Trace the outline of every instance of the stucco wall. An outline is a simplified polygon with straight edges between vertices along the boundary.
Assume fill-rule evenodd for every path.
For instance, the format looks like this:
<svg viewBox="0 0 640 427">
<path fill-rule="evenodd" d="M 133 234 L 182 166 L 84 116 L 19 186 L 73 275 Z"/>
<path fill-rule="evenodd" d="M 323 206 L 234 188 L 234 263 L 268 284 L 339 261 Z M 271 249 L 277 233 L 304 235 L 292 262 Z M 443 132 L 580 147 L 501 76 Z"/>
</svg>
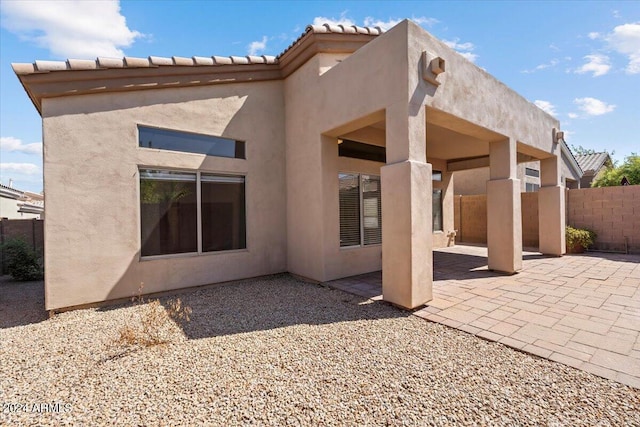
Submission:
<svg viewBox="0 0 640 427">
<path fill-rule="evenodd" d="M 131 296 L 144 281 L 144 292 L 155 292 L 286 271 L 286 205 L 282 82 L 260 82 L 202 87 L 45 99 L 43 106 L 45 190 L 47 197 L 47 224 L 45 232 L 46 288 L 46 308 L 50 309 Z M 239 251 L 176 256 L 151 260 L 140 260 L 139 166 L 147 166 L 246 175 L 247 249 Z M 246 160 L 210 157 L 204 155 L 138 148 L 136 124 L 228 137 L 246 141 Z"/>
<path fill-rule="evenodd" d="M 401 29 L 394 29 L 380 38 L 376 38 L 347 58 L 342 54 L 317 54 L 287 78 L 284 83 L 286 124 L 288 270 L 295 274 L 321 281 L 379 269 L 381 248 L 375 246 L 351 250 L 339 250 L 339 220 L 337 175 L 339 168 L 337 135 L 329 136 L 325 134 L 336 127 L 375 113 L 406 93 L 405 67 L 406 63 L 406 36 Z M 385 61 L 371 61 L 384 56 Z M 335 64 L 331 69 L 327 69 L 328 64 Z M 364 168 L 371 167 L 361 163 Z"/>
</svg>

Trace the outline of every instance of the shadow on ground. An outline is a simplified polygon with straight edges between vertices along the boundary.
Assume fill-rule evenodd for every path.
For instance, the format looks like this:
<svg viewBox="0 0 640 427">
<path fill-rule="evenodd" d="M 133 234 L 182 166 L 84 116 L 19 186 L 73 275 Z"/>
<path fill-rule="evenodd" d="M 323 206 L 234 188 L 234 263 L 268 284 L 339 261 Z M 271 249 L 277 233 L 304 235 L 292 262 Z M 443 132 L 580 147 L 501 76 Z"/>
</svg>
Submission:
<svg viewBox="0 0 640 427">
<path fill-rule="evenodd" d="M 46 320 L 48 318 L 47 313 L 44 308 L 44 281 L 28 282 L 20 282 L 12 281 L 10 276 L 6 276 L 0 276 L 0 329 L 8 328 L 36 323 Z"/>
<path fill-rule="evenodd" d="M 274 329 L 300 324 L 317 325 L 364 320 L 407 317 L 411 314 L 384 303 L 374 303 L 366 298 L 327 288 L 323 286 L 307 283 L 294 278 L 288 274 L 277 275 L 212 286 L 194 291 L 177 294 L 171 298 L 180 298 L 184 304 L 192 308 L 191 321 L 181 324 L 187 338 L 196 339 Z M 166 300 L 162 297 L 161 301 L 166 304 Z"/>
</svg>

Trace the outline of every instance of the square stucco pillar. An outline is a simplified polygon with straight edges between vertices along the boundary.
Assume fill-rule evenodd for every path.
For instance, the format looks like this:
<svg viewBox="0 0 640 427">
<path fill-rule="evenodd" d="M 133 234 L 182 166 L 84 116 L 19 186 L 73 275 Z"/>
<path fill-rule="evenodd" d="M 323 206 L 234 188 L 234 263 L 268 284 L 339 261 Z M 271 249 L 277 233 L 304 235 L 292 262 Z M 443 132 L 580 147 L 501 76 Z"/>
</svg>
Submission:
<svg viewBox="0 0 640 427">
<path fill-rule="evenodd" d="M 488 265 L 489 269 L 512 274 L 522 269 L 522 240 L 521 197 L 520 180 L 516 179 L 517 163 L 517 156 L 516 141 L 511 139 L 490 143 L 490 179 L 487 183 L 487 225 Z"/>
<path fill-rule="evenodd" d="M 559 156 L 540 160 L 541 184 L 538 194 L 539 230 L 539 249 L 541 253 L 556 256 L 560 256 L 566 253 L 565 230 L 565 190 L 561 183 L 561 161 Z"/>
<path fill-rule="evenodd" d="M 381 168 L 382 210 L 383 299 L 396 305 L 410 309 L 423 305 L 432 299 L 433 263 L 432 248 L 432 166 L 426 162 L 426 127 L 424 107 L 419 108 L 418 114 L 410 115 L 408 105 L 395 104 L 386 109 L 386 138 L 387 164 Z"/>
</svg>

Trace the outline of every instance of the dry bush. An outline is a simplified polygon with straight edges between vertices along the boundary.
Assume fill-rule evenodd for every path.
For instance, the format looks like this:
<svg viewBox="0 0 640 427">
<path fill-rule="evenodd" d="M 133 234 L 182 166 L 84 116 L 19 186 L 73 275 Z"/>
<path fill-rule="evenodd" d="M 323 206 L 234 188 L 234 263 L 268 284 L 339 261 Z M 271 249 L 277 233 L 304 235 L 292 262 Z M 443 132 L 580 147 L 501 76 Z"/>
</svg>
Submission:
<svg viewBox="0 0 640 427">
<path fill-rule="evenodd" d="M 170 342 L 175 320 L 177 323 L 190 321 L 191 308 L 183 304 L 179 298 L 169 300 L 165 309 L 158 299 L 146 300 L 142 297 L 143 283 L 139 288 L 136 296 L 132 297 L 132 301 L 138 309 L 133 314 L 133 318 L 119 329 L 119 334 L 114 344 L 121 346 L 139 346 L 148 347 Z"/>
</svg>

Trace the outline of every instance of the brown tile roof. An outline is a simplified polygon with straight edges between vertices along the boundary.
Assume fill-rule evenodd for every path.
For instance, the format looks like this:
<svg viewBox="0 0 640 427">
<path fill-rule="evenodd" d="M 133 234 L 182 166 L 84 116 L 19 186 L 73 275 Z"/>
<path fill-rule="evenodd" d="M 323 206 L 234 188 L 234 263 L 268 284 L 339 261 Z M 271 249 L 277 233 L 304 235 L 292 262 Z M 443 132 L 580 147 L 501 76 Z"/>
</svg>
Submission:
<svg viewBox="0 0 640 427">
<path fill-rule="evenodd" d="M 168 66 L 213 66 L 236 65 L 265 64 L 278 64 L 281 57 L 289 50 L 298 44 L 307 34 L 330 34 L 328 33 L 376 36 L 382 34 L 383 30 L 378 27 L 367 27 L 336 25 L 325 24 L 323 25 L 309 25 L 299 37 L 281 53 L 277 57 L 266 55 L 256 56 L 252 55 L 242 56 L 221 56 L 201 57 L 195 56 L 190 58 L 173 56 L 174 57 L 164 57 L 150 56 L 146 58 L 129 57 L 119 58 L 111 58 L 99 57 L 95 60 L 71 59 L 64 61 L 47 61 L 37 60 L 33 63 L 13 63 L 12 68 L 17 75 L 25 75 L 50 72 L 74 70 L 80 71 L 100 69 L 131 68 L 152 68 Z"/>
</svg>

